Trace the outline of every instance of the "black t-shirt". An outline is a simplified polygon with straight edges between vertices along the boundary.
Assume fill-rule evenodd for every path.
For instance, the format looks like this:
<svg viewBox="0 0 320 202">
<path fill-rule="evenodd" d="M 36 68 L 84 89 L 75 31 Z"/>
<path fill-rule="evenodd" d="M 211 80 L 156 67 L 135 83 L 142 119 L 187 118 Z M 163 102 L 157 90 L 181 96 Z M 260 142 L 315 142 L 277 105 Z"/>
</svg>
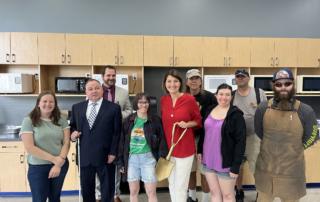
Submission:
<svg viewBox="0 0 320 202">
<path fill-rule="evenodd" d="M 214 104 L 218 104 L 217 103 L 216 97 L 212 93 L 208 91 L 204 91 L 204 95 L 203 95 L 200 93 L 194 96 L 198 105 L 202 119 L 202 123 L 204 126 L 204 121 L 203 119 L 205 115 L 207 107 Z M 198 137 L 203 134 L 204 131 L 203 128 L 201 128 L 199 129 L 194 131 L 194 133 L 195 137 Z"/>
</svg>

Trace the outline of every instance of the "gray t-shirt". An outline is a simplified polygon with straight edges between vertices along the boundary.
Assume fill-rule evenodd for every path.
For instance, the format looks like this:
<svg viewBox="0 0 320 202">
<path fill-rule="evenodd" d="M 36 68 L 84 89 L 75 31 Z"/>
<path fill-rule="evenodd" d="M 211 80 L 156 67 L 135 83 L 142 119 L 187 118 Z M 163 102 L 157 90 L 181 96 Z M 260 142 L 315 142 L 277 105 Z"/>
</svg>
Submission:
<svg viewBox="0 0 320 202">
<path fill-rule="evenodd" d="M 246 126 L 247 136 L 254 134 L 254 118 L 255 112 L 257 108 L 257 102 L 255 90 L 253 87 L 250 87 L 250 89 L 249 93 L 245 96 L 240 95 L 238 92 L 238 90 L 236 91 L 234 96 L 233 105 L 237 106 L 244 114 L 244 118 L 246 123 Z M 260 95 L 260 100 L 261 102 L 268 99 L 267 98 L 265 92 L 261 89 L 259 89 Z"/>
<path fill-rule="evenodd" d="M 33 133 L 34 141 L 34 145 L 42 150 L 47 152 L 54 156 L 59 156 L 62 146 L 62 141 L 64 136 L 63 134 L 63 130 L 69 128 L 70 128 L 67 121 L 66 117 L 62 114 L 61 117 L 59 121 L 60 126 L 54 125 L 51 120 L 47 120 L 41 119 L 42 123 L 41 127 L 37 127 L 33 126 L 31 119 L 28 117 L 24 118 L 21 129 L 19 134 L 20 136 L 24 133 Z M 52 164 L 52 162 L 39 159 L 35 157 L 28 153 L 27 158 L 27 163 L 34 164 L 32 165 L 48 164 Z"/>
<path fill-rule="evenodd" d="M 317 122 L 315 114 L 312 108 L 308 105 L 304 103 L 300 102 L 299 109 L 298 107 L 297 113 L 303 127 L 303 133 L 302 142 L 305 149 L 313 145 L 319 138 L 319 132 L 317 126 Z M 263 118 L 266 111 L 268 107 L 268 102 L 270 101 L 264 101 L 258 106 L 254 119 L 256 120 L 254 121 L 255 127 L 255 131 L 258 137 L 261 139 L 263 138 Z M 274 100 L 272 105 L 271 108 L 276 109 L 278 103 Z M 295 103 L 295 100 L 291 102 L 293 107 Z"/>
</svg>

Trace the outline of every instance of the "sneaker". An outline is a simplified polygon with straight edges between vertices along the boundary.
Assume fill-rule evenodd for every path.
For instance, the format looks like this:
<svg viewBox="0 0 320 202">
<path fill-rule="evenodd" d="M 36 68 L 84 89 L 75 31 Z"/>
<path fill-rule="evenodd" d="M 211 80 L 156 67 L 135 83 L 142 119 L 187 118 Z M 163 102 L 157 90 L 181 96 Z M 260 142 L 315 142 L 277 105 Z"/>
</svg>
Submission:
<svg viewBox="0 0 320 202">
<path fill-rule="evenodd" d="M 237 202 L 239 201 L 243 201 L 245 197 L 244 198 L 244 193 L 242 189 L 237 189 L 235 197 Z"/>
<path fill-rule="evenodd" d="M 188 196 L 187 202 L 198 202 L 198 199 L 195 200 L 195 201 L 191 199 L 193 198 L 189 197 Z"/>
</svg>

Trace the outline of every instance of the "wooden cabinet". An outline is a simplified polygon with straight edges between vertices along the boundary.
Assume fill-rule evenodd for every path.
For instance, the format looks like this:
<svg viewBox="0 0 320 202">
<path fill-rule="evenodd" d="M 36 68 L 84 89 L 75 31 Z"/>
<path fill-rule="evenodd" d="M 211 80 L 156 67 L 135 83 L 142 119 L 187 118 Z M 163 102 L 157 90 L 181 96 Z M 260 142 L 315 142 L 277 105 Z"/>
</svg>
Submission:
<svg viewBox="0 0 320 202">
<path fill-rule="evenodd" d="M 42 33 L 41 33 L 39 33 L 38 36 L 39 59 L 39 64 L 51 64 L 56 65 L 65 64 L 66 62 L 65 40 L 65 34 Z"/>
<path fill-rule="evenodd" d="M 144 66 L 173 66 L 173 37 L 171 36 L 144 36 Z"/>
<path fill-rule="evenodd" d="M 66 65 L 92 65 L 92 61 L 91 42 L 91 34 L 66 34 Z"/>
<path fill-rule="evenodd" d="M 250 38 L 234 38 L 230 37 L 228 38 L 227 55 L 227 61 L 226 63 L 228 67 L 250 67 L 250 47 L 251 45 Z"/>
<path fill-rule="evenodd" d="M 93 65 L 118 65 L 118 36 L 116 35 L 99 35 L 93 34 L 92 37 L 92 47 Z"/>
<path fill-rule="evenodd" d="M 78 172 L 78 167 L 76 164 L 76 151 L 75 147 L 76 143 L 71 142 L 70 145 L 70 149 L 67 157 L 69 161 L 69 168 L 66 176 L 64 182 L 62 190 L 77 190 L 78 188 L 79 181 Z"/>
<path fill-rule="evenodd" d="M 10 64 L 11 57 L 10 56 L 10 33 L 8 32 L 0 32 L 0 64 Z"/>
<path fill-rule="evenodd" d="M 120 35 L 118 36 L 119 62 L 119 66 L 143 66 L 143 36 L 136 36 L 124 35 Z"/>
<path fill-rule="evenodd" d="M 202 65 L 202 37 L 174 37 L 174 66 L 179 67 L 201 67 Z"/>
<path fill-rule="evenodd" d="M 320 39 L 309 39 L 299 38 L 298 41 L 298 62 L 297 60 L 298 65 L 296 66 L 301 67 L 320 67 Z"/>
<path fill-rule="evenodd" d="M 203 66 L 206 67 L 221 67 L 226 66 L 226 62 L 227 58 L 226 59 L 227 51 L 227 38 L 225 37 L 203 37 Z"/>
<path fill-rule="evenodd" d="M 275 67 L 296 67 L 297 65 L 297 53 L 298 43 L 298 39 L 294 38 L 276 38 L 275 41 L 275 54 L 274 52 L 275 60 Z"/>
<path fill-rule="evenodd" d="M 26 156 L 24 152 L 24 147 L 22 142 L 0 142 L 0 161 L 2 162 L 0 165 L 0 192 L 26 192 Z"/>
<path fill-rule="evenodd" d="M 251 38 L 251 67 L 273 67 L 275 58 L 274 57 L 274 38 Z"/>
<path fill-rule="evenodd" d="M 306 169 L 306 177 L 307 183 L 319 183 L 320 181 L 320 176 L 319 171 L 320 163 L 319 159 L 320 153 L 320 148 L 318 147 L 313 146 L 305 150 L 304 155 L 305 153 Z"/>
</svg>

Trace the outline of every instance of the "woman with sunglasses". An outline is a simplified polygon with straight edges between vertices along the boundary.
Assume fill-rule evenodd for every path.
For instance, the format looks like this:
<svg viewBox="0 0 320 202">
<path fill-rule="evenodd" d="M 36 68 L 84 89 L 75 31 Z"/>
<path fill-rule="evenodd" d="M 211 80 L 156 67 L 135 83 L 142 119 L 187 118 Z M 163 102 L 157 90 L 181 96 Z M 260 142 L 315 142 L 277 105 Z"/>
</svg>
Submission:
<svg viewBox="0 0 320 202">
<path fill-rule="evenodd" d="M 54 93 L 50 91 L 44 91 L 39 94 L 34 108 L 27 117 L 23 120 L 20 134 L 26 150 L 28 152 L 27 161 L 29 165 L 28 174 L 28 178 L 31 190 L 32 198 L 32 202 L 42 202 L 47 201 L 47 197 L 51 201 L 60 201 L 61 190 L 69 165 L 67 156 L 70 146 L 70 128 L 65 116 L 61 115 L 57 104 L 57 100 Z"/>
<path fill-rule="evenodd" d="M 157 177 L 155 173 L 155 167 L 160 156 L 161 157 L 166 158 L 168 153 L 168 149 L 164 135 L 161 119 L 156 115 L 150 112 L 149 113 L 150 105 L 150 99 L 146 93 L 139 93 L 134 97 L 133 104 L 133 108 L 137 112 L 128 116 L 124 121 L 120 138 L 117 162 L 117 167 L 123 175 L 122 176 L 123 181 L 128 181 L 130 190 L 130 202 L 139 202 L 138 195 L 140 187 L 140 179 L 145 183 L 145 187 L 149 202 L 157 202 L 158 200 L 156 195 Z"/>
<path fill-rule="evenodd" d="M 221 84 L 218 88 L 215 94 L 218 103 L 207 108 L 205 117 L 204 128 L 205 133 L 200 138 L 198 146 L 198 161 L 202 163 L 205 174 L 211 193 L 211 201 L 218 202 L 235 202 L 234 191 L 235 184 L 244 155 L 246 142 L 246 129 L 245 121 L 243 117 L 243 112 L 237 107 L 230 104 L 232 97 L 232 87 L 226 84 Z"/>
<path fill-rule="evenodd" d="M 169 148 L 171 147 L 172 141 L 173 124 L 178 122 L 179 124 L 175 129 L 173 143 L 176 143 L 185 129 L 187 129 L 184 136 L 174 148 L 170 160 L 174 165 L 172 171 L 168 179 L 169 183 L 169 189 L 172 202 L 186 202 L 187 196 L 188 184 L 193 160 L 196 149 L 194 139 L 194 130 L 198 129 L 203 126 L 199 108 L 194 97 L 185 93 L 182 93 L 183 83 L 181 74 L 177 70 L 173 69 L 165 74 L 162 84 L 162 89 L 167 95 L 161 98 L 161 112 L 166 140 Z"/>
</svg>

